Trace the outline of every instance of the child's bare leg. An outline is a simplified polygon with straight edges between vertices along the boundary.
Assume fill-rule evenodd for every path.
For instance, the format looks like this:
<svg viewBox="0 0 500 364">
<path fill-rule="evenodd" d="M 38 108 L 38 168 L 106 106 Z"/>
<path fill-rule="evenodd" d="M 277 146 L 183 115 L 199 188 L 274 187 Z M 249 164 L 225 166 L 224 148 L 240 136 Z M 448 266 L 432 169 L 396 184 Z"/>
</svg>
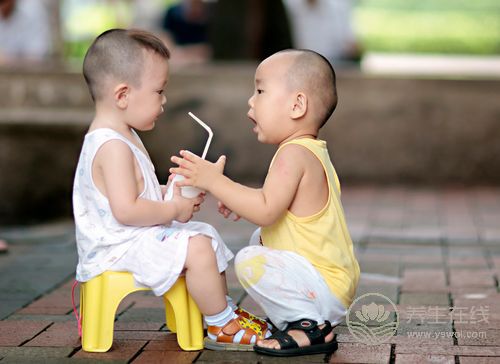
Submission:
<svg viewBox="0 0 500 364">
<path fill-rule="evenodd" d="M 187 254 L 185 265 L 186 271 L 186 281 L 188 289 L 203 315 L 207 326 L 207 336 L 204 344 L 206 348 L 217 350 L 225 350 L 228 346 L 233 350 L 247 350 L 261 338 L 269 336 L 269 331 L 261 330 L 256 327 L 251 327 L 251 323 L 247 322 L 248 326 L 244 325 L 246 320 L 235 313 L 226 296 L 227 288 L 225 274 L 219 274 L 216 255 L 212 247 L 211 239 L 203 235 L 197 235 L 189 239 Z"/>
<path fill-rule="evenodd" d="M 227 306 L 225 280 L 224 276 L 219 273 L 215 253 L 211 244 L 211 239 L 203 235 L 197 235 L 190 238 L 188 246 L 187 256 L 185 265 L 186 271 L 186 281 L 189 292 L 198 306 L 201 312 L 205 315 L 214 315 L 224 310 Z"/>
</svg>

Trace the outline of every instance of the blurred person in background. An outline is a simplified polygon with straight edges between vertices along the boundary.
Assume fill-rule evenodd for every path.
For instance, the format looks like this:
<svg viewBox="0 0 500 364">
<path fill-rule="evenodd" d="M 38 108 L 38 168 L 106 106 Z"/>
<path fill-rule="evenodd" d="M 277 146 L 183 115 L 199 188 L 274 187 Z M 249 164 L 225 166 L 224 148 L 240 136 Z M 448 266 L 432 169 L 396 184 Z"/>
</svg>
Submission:
<svg viewBox="0 0 500 364">
<path fill-rule="evenodd" d="M 8 245 L 6 241 L 2 239 L 0 239 L 0 254 L 5 253 L 7 253 L 8 249 Z"/>
<path fill-rule="evenodd" d="M 202 63 L 210 60 L 212 53 L 208 38 L 210 10 L 208 2 L 203 0 L 184 0 L 167 8 L 161 23 L 161 28 L 164 33 L 164 40 L 171 51 L 172 49 L 172 62 L 185 64 Z"/>
<path fill-rule="evenodd" d="M 29 63 L 45 61 L 51 55 L 52 47 L 52 40 L 50 23 L 46 7 L 43 1 L 35 0 L 0 0 L 0 64 L 8 64 Z"/>
<path fill-rule="evenodd" d="M 337 61 L 359 61 L 361 56 L 361 52 L 353 30 L 351 22 L 352 4 L 354 0 L 283 0 L 289 15 L 294 48 L 311 49 L 325 56 L 330 62 L 337 63 Z"/>
<path fill-rule="evenodd" d="M 51 37 L 49 20 L 43 3 L 37 0 L 0 0 L 0 65 L 8 65 L 17 64 L 20 62 L 36 62 L 45 60 L 49 56 L 51 49 Z M 0 238 L 0 254 L 8 252 L 8 243 L 4 240 Z"/>
<path fill-rule="evenodd" d="M 248 59 L 261 60 L 280 50 L 291 48 L 292 42 L 287 14 L 282 0 L 218 0 L 214 3 L 213 16 L 210 25 L 210 39 L 213 49 L 213 58 L 219 60 L 237 60 Z"/>
</svg>

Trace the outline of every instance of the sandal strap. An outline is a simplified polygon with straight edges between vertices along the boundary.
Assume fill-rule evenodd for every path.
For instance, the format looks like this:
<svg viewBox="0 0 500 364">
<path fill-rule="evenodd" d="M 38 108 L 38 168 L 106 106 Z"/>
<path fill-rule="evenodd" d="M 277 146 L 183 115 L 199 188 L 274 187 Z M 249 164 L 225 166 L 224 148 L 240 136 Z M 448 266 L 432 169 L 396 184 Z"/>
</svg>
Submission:
<svg viewBox="0 0 500 364">
<path fill-rule="evenodd" d="M 240 307 L 238 307 L 234 312 L 238 315 L 242 316 L 260 325 L 262 330 L 264 331 L 269 328 L 267 327 L 269 326 L 267 321 L 259 317 Z"/>
<path fill-rule="evenodd" d="M 323 329 L 319 329 L 317 321 L 309 319 L 301 319 L 296 321 L 295 321 L 288 324 L 285 330 L 287 332 L 291 330 L 299 330 L 304 332 L 310 341 L 310 345 L 324 344 L 326 336 L 333 330 L 329 321 L 325 321 L 325 326 Z"/>
<path fill-rule="evenodd" d="M 256 340 L 263 339 L 265 332 L 263 333 L 258 326 L 249 320 L 241 316 L 238 316 L 230 321 L 223 327 L 212 326 L 208 326 L 207 331 L 211 334 L 217 337 L 216 342 L 221 343 L 233 343 L 234 336 L 239 332 L 243 330 L 243 334 L 238 344 L 251 345 L 252 343 L 251 341 L 254 336 Z"/>
<path fill-rule="evenodd" d="M 272 335 L 265 340 L 269 340 L 274 339 L 279 343 L 280 347 L 280 350 L 292 349 L 299 348 L 299 346 L 295 339 L 286 332 L 277 330 L 273 335 Z"/>
</svg>

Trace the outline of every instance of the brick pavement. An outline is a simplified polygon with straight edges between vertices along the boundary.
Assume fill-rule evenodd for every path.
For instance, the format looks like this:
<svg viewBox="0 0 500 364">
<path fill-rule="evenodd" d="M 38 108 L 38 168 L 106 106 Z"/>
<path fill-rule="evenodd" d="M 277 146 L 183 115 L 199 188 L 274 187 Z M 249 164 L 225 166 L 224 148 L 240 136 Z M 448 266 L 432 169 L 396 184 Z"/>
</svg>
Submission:
<svg viewBox="0 0 500 364">
<path fill-rule="evenodd" d="M 369 346 L 359 341 L 345 323 L 336 328 L 339 350 L 329 358 L 322 355 L 289 359 L 277 359 L 260 356 L 253 353 L 182 352 L 177 345 L 174 335 L 168 332 L 164 324 L 162 300 L 148 293 L 136 293 L 126 298 L 118 309 L 113 348 L 107 353 L 94 354 L 82 352 L 71 307 L 70 290 L 76 259 L 72 223 L 66 220 L 32 227 L 9 227 L 0 229 L 0 235 L 12 241 L 10 253 L 0 257 L 0 362 L 28 362 L 71 363 L 87 362 L 132 363 L 273 363 L 277 362 L 300 363 L 310 362 L 355 363 L 500 363 L 500 299 L 498 283 L 500 272 L 500 188 L 478 188 L 414 189 L 402 187 L 345 187 L 343 193 L 344 206 L 362 270 L 362 277 L 356 297 L 377 292 L 385 296 L 367 296 L 371 301 L 389 311 L 388 321 L 400 320 L 396 334 L 379 345 Z M 254 228 L 249 222 L 227 222 L 212 212 L 216 202 L 208 200 L 198 218 L 216 226 L 234 252 L 242 247 Z M 259 313 L 260 309 L 243 293 L 231 269 L 227 274 L 231 295 L 244 306 Z"/>
</svg>

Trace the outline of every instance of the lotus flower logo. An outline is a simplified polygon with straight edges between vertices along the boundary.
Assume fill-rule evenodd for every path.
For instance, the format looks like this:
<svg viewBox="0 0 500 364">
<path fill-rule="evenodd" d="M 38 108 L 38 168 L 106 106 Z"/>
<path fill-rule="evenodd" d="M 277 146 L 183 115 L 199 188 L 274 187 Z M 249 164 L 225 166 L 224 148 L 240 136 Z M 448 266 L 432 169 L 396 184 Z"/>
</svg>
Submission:
<svg viewBox="0 0 500 364">
<path fill-rule="evenodd" d="M 370 320 L 380 322 L 386 321 L 390 314 L 390 312 L 385 310 L 383 305 L 378 305 L 373 302 L 369 305 L 362 305 L 362 310 L 355 312 L 357 318 L 363 322 L 367 322 Z"/>
<path fill-rule="evenodd" d="M 386 341 L 395 333 L 399 324 L 399 316 L 396 307 L 392 301 L 384 295 L 377 293 L 368 293 L 357 298 L 351 305 L 347 313 L 346 321 L 350 332 L 359 342 L 369 345 L 376 345 Z M 393 310 L 387 310 L 383 304 L 378 304 L 372 301 L 376 299 L 380 300 L 380 296 L 386 305 L 393 308 Z M 394 313 L 393 317 L 390 313 Z M 369 304 L 362 304 L 369 302 Z"/>
</svg>

